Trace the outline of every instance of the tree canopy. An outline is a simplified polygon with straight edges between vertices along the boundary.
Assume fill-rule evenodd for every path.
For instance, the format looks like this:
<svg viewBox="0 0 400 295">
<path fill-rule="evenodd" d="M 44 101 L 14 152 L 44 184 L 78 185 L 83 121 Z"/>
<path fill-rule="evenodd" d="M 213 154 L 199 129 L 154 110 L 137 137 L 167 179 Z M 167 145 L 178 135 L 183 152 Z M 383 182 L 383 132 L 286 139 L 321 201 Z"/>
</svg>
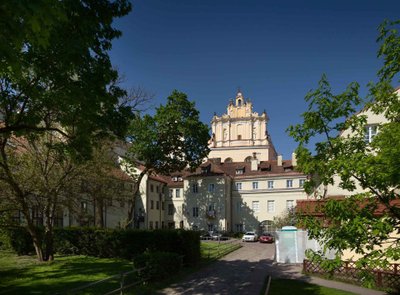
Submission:
<svg viewBox="0 0 400 295">
<path fill-rule="evenodd" d="M 204 158 L 208 155 L 209 150 L 208 146 L 209 134 L 208 126 L 200 121 L 198 109 L 196 110 L 194 102 L 189 101 L 186 94 L 175 90 L 167 99 L 167 103 L 158 107 L 154 116 L 149 115 L 137 116 L 133 121 L 129 129 L 129 139 L 131 143 L 126 160 L 135 167 L 139 162 L 143 168 L 138 178 L 133 197 L 135 197 L 139 189 L 140 182 L 143 176 L 148 173 L 158 173 L 167 175 L 175 171 L 180 171 L 186 168 L 195 168 L 199 166 Z M 133 199 L 131 211 L 128 218 L 131 223 L 135 201 Z"/>
<path fill-rule="evenodd" d="M 29 1 L 22 1 L 3 1 L 0 5 L 1 22 L 0 47 L 0 117 L 2 121 L 0 128 L 0 134 L 2 141 L 11 135 L 18 136 L 47 131 L 54 131 L 65 137 L 65 141 L 72 148 L 82 153 L 88 152 L 93 135 L 103 135 L 112 132 L 123 137 L 128 123 L 132 116 L 129 106 L 119 104 L 119 99 L 127 93 L 118 86 L 118 72 L 112 68 L 108 52 L 111 48 L 111 41 L 122 34 L 112 26 L 114 19 L 125 15 L 132 9 L 128 0 L 106 1 L 82 1 L 78 0 L 50 1 L 45 0 Z"/>
<path fill-rule="evenodd" d="M 302 115 L 304 123 L 289 127 L 288 132 L 299 144 L 297 149 L 298 167 L 305 173 L 310 175 L 310 179 L 305 185 L 307 192 L 323 199 L 322 213 L 328 221 L 308 216 L 301 216 L 303 224 L 309 231 L 311 237 L 319 239 L 328 248 L 337 250 L 338 256 L 334 263 L 338 261 L 344 250 L 351 250 L 363 257 L 357 261 L 359 266 L 383 266 L 391 261 L 400 259 L 400 208 L 399 204 L 400 176 L 400 100 L 391 83 L 397 83 L 400 66 L 400 37 L 398 31 L 399 21 L 392 22 L 386 21 L 379 27 L 378 41 L 381 45 L 377 56 L 383 59 L 384 63 L 378 74 L 378 81 L 368 85 L 370 91 L 366 98 L 360 98 L 358 83 L 352 82 L 343 93 L 334 94 L 326 77 L 323 76 L 317 89 L 308 93 L 305 99 L 308 104 L 308 110 Z M 386 119 L 377 126 L 379 131 L 371 142 L 365 140 L 365 129 L 368 111 L 371 114 L 383 114 Z M 347 198 L 341 201 L 330 199 L 320 189 L 330 185 L 335 185 L 347 191 Z M 311 146 L 311 142 L 316 142 L 315 147 Z"/>
<path fill-rule="evenodd" d="M 113 136 L 124 137 L 129 123 L 134 116 L 126 91 L 118 86 L 119 79 L 118 72 L 112 67 L 108 53 L 111 48 L 112 40 L 120 36 L 121 32 L 113 27 L 114 20 L 127 14 L 132 7 L 127 0 L 102 1 L 90 0 L 20 0 L 0 2 L 0 181 L 7 189 L 8 201 L 16 202 L 14 208 L 21 210 L 25 218 L 28 230 L 32 237 L 39 260 L 52 259 L 52 234 L 55 212 L 60 204 L 60 199 L 76 162 L 72 160 L 89 158 L 92 148 L 99 138 Z M 43 253 L 42 242 L 31 215 L 34 200 L 45 214 L 45 230 L 47 253 Z M 15 142 L 28 143 L 22 151 Z M 21 158 L 27 158 L 24 163 L 19 162 Z"/>
</svg>

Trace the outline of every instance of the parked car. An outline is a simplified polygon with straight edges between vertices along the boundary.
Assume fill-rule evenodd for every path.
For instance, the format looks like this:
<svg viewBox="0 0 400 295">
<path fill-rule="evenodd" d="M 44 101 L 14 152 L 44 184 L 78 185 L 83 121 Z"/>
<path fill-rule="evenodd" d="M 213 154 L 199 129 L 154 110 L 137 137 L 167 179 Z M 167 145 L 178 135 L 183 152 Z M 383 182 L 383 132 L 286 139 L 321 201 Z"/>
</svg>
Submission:
<svg viewBox="0 0 400 295">
<path fill-rule="evenodd" d="M 259 238 L 259 242 L 262 243 L 272 243 L 276 240 L 275 239 L 273 235 L 269 233 L 263 233 Z"/>
<path fill-rule="evenodd" d="M 201 232 L 200 239 L 203 240 L 212 240 L 213 237 L 212 236 L 209 232 Z"/>
<path fill-rule="evenodd" d="M 258 239 L 258 235 L 254 232 L 247 232 L 243 235 L 242 240 L 244 242 L 251 241 L 256 242 Z"/>
<path fill-rule="evenodd" d="M 213 240 L 220 240 L 222 236 L 222 235 L 221 233 L 217 231 L 214 231 L 210 233 Z"/>
</svg>

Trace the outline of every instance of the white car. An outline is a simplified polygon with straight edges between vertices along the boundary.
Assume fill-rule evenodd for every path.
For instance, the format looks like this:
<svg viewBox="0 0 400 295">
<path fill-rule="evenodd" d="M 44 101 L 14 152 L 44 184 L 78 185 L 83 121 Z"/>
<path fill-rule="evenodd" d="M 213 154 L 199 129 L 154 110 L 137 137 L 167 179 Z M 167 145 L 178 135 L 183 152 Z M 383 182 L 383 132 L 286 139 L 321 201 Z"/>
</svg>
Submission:
<svg viewBox="0 0 400 295">
<path fill-rule="evenodd" d="M 258 239 L 258 235 L 254 232 L 247 232 L 243 235 L 242 240 L 244 242 L 251 241 L 256 242 Z"/>
</svg>

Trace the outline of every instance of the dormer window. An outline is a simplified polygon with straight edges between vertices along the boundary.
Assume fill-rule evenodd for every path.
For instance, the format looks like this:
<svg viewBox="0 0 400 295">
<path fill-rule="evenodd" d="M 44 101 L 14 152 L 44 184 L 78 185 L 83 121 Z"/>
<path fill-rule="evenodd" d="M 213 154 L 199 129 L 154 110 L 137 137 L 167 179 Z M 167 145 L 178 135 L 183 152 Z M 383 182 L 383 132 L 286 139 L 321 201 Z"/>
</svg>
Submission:
<svg viewBox="0 0 400 295">
<path fill-rule="evenodd" d="M 172 176 L 172 181 L 177 182 L 178 181 L 178 177 L 174 176 L 173 178 Z"/>
<path fill-rule="evenodd" d="M 245 167 L 236 169 L 236 175 L 239 175 L 244 174 L 244 168 Z"/>
<path fill-rule="evenodd" d="M 201 167 L 201 173 L 204 174 L 208 174 L 210 171 L 210 165 L 205 166 Z"/>
</svg>

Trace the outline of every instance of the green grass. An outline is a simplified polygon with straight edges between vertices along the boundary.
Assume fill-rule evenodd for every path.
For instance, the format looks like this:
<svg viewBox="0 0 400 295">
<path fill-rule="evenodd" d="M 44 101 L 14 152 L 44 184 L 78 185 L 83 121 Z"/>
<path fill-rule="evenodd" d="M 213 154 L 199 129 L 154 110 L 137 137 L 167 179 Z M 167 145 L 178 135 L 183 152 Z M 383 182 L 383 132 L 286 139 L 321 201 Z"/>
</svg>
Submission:
<svg viewBox="0 0 400 295">
<path fill-rule="evenodd" d="M 69 290 L 122 272 L 132 270 L 132 263 L 125 260 L 113 259 L 105 259 L 82 256 L 56 256 L 55 261 L 42 263 L 38 262 L 34 256 L 17 256 L 9 252 L 0 251 L 0 294 L 52 294 Z M 104 288 L 110 288 L 113 283 L 109 282 L 101 287 Z"/>
<path fill-rule="evenodd" d="M 279 295 L 283 294 L 304 295 L 348 295 L 355 294 L 348 292 L 344 291 L 325 287 L 308 283 L 306 282 L 296 280 L 284 279 L 272 279 L 268 295 Z"/>
<path fill-rule="evenodd" d="M 23 294 L 50 294 L 61 293 L 120 273 L 132 270 L 132 263 L 126 260 L 118 259 L 110 259 L 80 256 L 56 256 L 54 262 L 38 262 L 34 256 L 18 256 L 10 252 L 4 251 L 0 251 L 0 295 Z M 168 278 L 164 281 L 156 284 L 146 286 L 141 293 L 148 294 L 159 288 L 165 287 L 172 283 L 180 281 L 187 275 L 196 271 L 201 267 L 241 247 L 240 244 L 235 245 L 228 243 L 220 243 L 212 241 L 201 243 L 201 248 L 202 258 L 199 266 L 187 269 Z M 103 293 L 119 287 L 117 279 L 100 284 L 97 288 L 102 290 Z M 79 293 L 74 291 L 74 294 L 98 294 L 95 288 L 91 288 Z"/>
<path fill-rule="evenodd" d="M 210 241 L 206 242 L 201 242 L 201 254 L 202 262 L 204 263 L 208 263 L 209 261 L 213 261 L 222 257 L 233 251 L 234 251 L 241 247 L 241 243 L 224 242 L 220 243 L 216 241 Z"/>
</svg>

